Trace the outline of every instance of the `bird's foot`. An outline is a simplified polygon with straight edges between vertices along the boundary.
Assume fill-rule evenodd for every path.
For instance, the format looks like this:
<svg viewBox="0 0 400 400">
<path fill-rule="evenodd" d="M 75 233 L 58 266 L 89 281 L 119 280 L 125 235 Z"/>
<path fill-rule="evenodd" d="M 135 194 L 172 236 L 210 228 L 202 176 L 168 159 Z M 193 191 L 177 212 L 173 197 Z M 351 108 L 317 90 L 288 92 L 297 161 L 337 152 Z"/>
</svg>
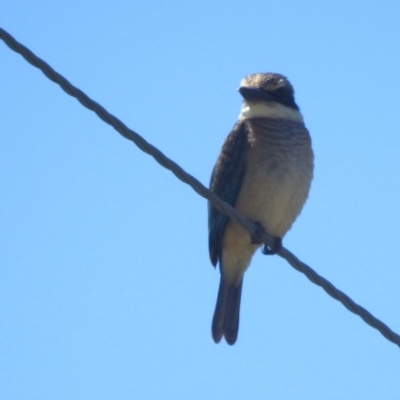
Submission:
<svg viewBox="0 0 400 400">
<path fill-rule="evenodd" d="M 278 253 L 281 250 L 282 246 L 282 239 L 279 237 L 273 237 L 273 240 L 274 242 L 272 246 L 264 245 L 262 252 L 265 255 L 274 255 Z"/>
<path fill-rule="evenodd" d="M 264 245 L 264 247 L 262 251 L 264 255 L 274 255 L 278 252 L 279 252 L 282 247 L 282 239 L 279 237 L 271 237 L 273 238 L 273 242 L 272 246 L 266 245 Z M 251 237 L 251 243 L 254 244 L 259 244 L 263 243 L 263 236 L 266 232 L 263 226 L 260 222 L 257 221 L 255 222 L 256 226 L 256 230 L 255 234 Z"/>
</svg>

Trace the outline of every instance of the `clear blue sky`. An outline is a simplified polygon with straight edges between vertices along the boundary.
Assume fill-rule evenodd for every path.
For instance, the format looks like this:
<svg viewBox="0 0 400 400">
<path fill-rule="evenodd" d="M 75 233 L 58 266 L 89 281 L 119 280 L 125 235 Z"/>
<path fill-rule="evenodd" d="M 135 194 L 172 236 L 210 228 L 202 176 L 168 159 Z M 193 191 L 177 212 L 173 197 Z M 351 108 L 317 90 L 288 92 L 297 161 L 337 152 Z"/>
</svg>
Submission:
<svg viewBox="0 0 400 400">
<path fill-rule="evenodd" d="M 206 201 L 67 95 L 14 52 L 0 42 L 0 399 L 33 399 L 183 399 L 400 399 L 400 350 L 293 269 L 282 258 L 256 255 L 245 277 L 239 338 L 235 346 L 213 344 L 210 327 L 219 279 L 208 258 Z M 238 116 L 241 99 L 236 90 L 242 77 L 253 72 L 279 72 L 288 76 L 296 89 L 296 98 L 312 136 L 317 168 L 308 203 L 284 242 L 286 247 L 391 327 L 400 333 L 400 134 L 399 121 L 400 97 L 400 4 L 394 1 L 206 1 L 198 2 L 176 1 L 26 1 L 4 0 L 0 3 L 0 25 L 206 185 L 223 141 Z"/>
</svg>

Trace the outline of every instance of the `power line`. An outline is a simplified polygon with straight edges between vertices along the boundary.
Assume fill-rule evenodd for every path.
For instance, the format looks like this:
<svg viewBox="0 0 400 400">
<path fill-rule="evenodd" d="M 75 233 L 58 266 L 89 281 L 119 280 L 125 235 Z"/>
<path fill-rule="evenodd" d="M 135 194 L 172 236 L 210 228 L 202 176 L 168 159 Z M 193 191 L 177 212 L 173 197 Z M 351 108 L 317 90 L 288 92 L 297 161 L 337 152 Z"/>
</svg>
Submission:
<svg viewBox="0 0 400 400">
<path fill-rule="evenodd" d="M 59 85 L 65 92 L 78 100 L 82 105 L 96 113 L 103 121 L 110 125 L 125 138 L 135 143 L 141 150 L 150 155 L 161 165 L 172 172 L 176 177 L 193 188 L 197 193 L 208 200 L 219 210 L 247 229 L 252 237 L 260 230 L 255 223 L 241 215 L 232 207 L 217 196 L 191 175 L 186 172 L 177 164 L 135 132 L 127 127 L 122 121 L 117 118 L 58 73 L 48 64 L 19 42 L 0 27 L 0 37 L 8 47 L 22 56 L 32 65 L 38 68 L 51 80 Z M 303 273 L 312 282 L 321 287 L 332 297 L 340 302 L 350 311 L 361 317 L 367 324 L 376 329 L 388 340 L 400 346 L 400 336 L 362 307 L 307 265 L 301 261 L 286 248 L 282 248 L 277 254 L 286 260 L 296 270 Z M 267 234 L 263 232 L 261 239 L 267 246 L 272 246 L 275 241 Z"/>
</svg>

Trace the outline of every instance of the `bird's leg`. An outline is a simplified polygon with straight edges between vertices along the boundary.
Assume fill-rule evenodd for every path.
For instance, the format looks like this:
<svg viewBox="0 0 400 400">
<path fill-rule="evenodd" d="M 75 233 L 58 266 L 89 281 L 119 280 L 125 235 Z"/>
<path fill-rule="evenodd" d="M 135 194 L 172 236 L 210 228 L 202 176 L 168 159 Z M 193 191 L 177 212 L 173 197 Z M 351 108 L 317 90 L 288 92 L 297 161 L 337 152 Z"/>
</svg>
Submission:
<svg viewBox="0 0 400 400">
<path fill-rule="evenodd" d="M 272 246 L 266 245 L 264 245 L 264 247 L 262 251 L 264 255 L 275 255 L 282 247 L 282 239 L 279 237 L 273 237 L 274 242 Z M 254 235 L 252 235 L 251 239 L 252 239 L 251 243 L 254 244 L 259 244 L 263 243 L 262 237 L 266 232 L 264 228 L 260 222 L 257 221 L 255 222 L 256 226 L 256 231 Z"/>
<path fill-rule="evenodd" d="M 259 221 L 255 221 L 256 229 L 255 233 L 251 236 L 251 244 L 259 244 L 263 243 L 262 237 L 266 232 L 263 226 Z"/>
</svg>

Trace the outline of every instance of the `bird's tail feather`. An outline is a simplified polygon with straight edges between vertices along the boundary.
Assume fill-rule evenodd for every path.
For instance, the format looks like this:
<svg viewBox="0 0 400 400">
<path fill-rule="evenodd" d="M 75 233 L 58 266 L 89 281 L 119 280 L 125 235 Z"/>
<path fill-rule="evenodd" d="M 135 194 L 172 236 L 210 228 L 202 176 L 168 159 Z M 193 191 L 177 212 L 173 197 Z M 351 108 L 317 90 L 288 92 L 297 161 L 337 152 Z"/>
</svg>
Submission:
<svg viewBox="0 0 400 400">
<path fill-rule="evenodd" d="M 228 344 L 232 345 L 236 342 L 238 334 L 240 306 L 243 279 L 237 286 L 233 284 L 227 284 L 222 275 L 221 276 L 220 283 L 216 305 L 212 323 L 212 335 L 215 342 L 218 343 L 224 335 Z"/>
</svg>

